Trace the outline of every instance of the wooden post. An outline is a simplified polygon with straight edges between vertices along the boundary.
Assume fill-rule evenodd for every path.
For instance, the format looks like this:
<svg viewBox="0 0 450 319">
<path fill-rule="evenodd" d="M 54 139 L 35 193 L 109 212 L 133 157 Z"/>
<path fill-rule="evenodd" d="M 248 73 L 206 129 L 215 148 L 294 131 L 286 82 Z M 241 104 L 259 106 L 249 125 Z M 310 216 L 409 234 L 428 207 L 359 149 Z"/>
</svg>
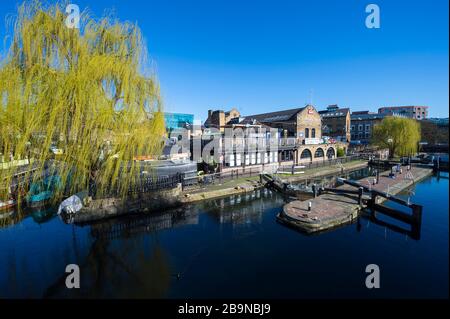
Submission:
<svg viewBox="0 0 450 319">
<path fill-rule="evenodd" d="M 377 195 L 373 192 L 371 192 L 371 196 L 370 203 L 369 202 L 370 206 L 372 206 L 376 204 L 376 199 Z"/>
<path fill-rule="evenodd" d="M 358 203 L 361 208 L 362 205 L 362 201 L 363 191 L 363 187 L 359 187 L 358 190 Z"/>
</svg>

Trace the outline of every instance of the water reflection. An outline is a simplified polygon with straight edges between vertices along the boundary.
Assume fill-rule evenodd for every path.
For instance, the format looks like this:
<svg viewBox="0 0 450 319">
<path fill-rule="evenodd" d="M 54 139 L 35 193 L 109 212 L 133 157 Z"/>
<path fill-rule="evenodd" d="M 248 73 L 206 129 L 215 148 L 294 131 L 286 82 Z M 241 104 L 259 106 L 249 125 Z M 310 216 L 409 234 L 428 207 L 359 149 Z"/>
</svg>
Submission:
<svg viewBox="0 0 450 319">
<path fill-rule="evenodd" d="M 192 207 L 183 207 L 183 208 L 171 210 L 163 213 L 154 213 L 147 215 L 136 215 L 112 219 L 96 223 L 91 225 L 91 233 L 92 237 L 97 239 L 104 238 L 112 239 L 117 238 L 128 238 L 146 233 L 154 233 L 160 230 L 168 229 L 184 225 L 193 225 L 198 224 L 198 211 Z"/>
<path fill-rule="evenodd" d="M 40 207 L 31 208 L 27 207 L 23 209 L 17 208 L 12 208 L 9 210 L 0 212 L 0 228 L 7 228 L 15 225 L 20 223 L 24 219 L 31 216 L 35 223 L 40 224 L 50 221 L 54 216 L 55 218 L 57 210 L 55 207 L 44 206 Z"/>
<path fill-rule="evenodd" d="M 424 261 L 432 258 L 445 266 L 446 256 L 443 249 L 448 240 L 448 216 L 432 198 L 428 202 L 425 196 L 441 198 L 448 190 L 448 180 L 441 179 L 439 189 L 435 177 L 416 185 L 417 202 L 425 203 L 424 230 L 409 228 L 375 214 L 359 218 L 356 224 L 313 237 L 298 233 L 276 224 L 275 215 L 286 201 L 282 196 L 267 189 L 208 201 L 158 214 L 139 215 L 108 220 L 89 225 L 79 226 L 64 224 L 48 210 L 22 212 L 20 218 L 11 213 L 10 219 L 20 224 L 0 230 L 0 268 L 4 270 L 0 275 L 0 297 L 93 298 L 140 298 L 241 296 L 246 297 L 326 297 L 330 286 L 341 286 L 345 278 L 344 296 L 364 295 L 359 278 L 354 278 L 355 268 L 368 262 L 376 262 L 397 269 L 406 269 L 405 273 L 392 275 L 391 278 L 418 276 L 420 291 L 410 292 L 415 296 L 424 295 L 430 285 L 428 281 L 443 282 L 446 278 L 440 267 L 432 266 Z M 65 285 L 65 266 L 71 263 L 79 264 L 81 275 L 81 289 L 67 289 Z M 324 276 L 322 281 L 313 276 L 297 276 L 284 280 L 277 275 L 281 272 L 306 274 L 312 270 Z M 388 298 L 406 293 L 400 284 L 384 292 Z M 330 264 L 333 268 L 342 270 L 342 277 L 327 276 Z M 413 264 L 425 271 L 412 274 L 406 266 Z M 422 231 L 423 240 L 405 241 L 403 237 L 419 239 Z M 388 239 L 387 231 L 394 231 Z"/>
<path fill-rule="evenodd" d="M 57 209 L 53 207 L 47 207 L 43 206 L 45 207 L 34 208 L 30 210 L 30 214 L 33 219 L 36 223 L 41 224 L 47 222 L 52 219 L 56 215 Z"/>
<path fill-rule="evenodd" d="M 161 248 L 157 241 L 149 241 L 142 237 L 137 236 L 117 241 L 104 237 L 96 238 L 90 247 L 88 254 L 79 265 L 81 274 L 80 289 L 67 289 L 65 283 L 67 274 L 65 272 L 45 290 L 43 298 L 160 298 L 166 296 L 169 288 L 171 279 L 170 268 L 166 254 Z"/>
<path fill-rule="evenodd" d="M 266 210 L 276 207 L 280 207 L 283 205 L 284 201 L 282 197 L 278 196 L 268 189 L 264 188 L 250 193 L 243 194 L 231 195 L 230 197 L 213 200 L 200 204 L 200 208 L 205 211 L 217 221 L 222 224 L 227 222 L 235 228 L 243 225 L 254 224 L 261 224 L 263 215 Z"/>
<path fill-rule="evenodd" d="M 364 213 L 361 218 L 367 220 L 376 225 L 383 227 L 392 231 L 396 233 L 406 235 L 410 238 L 416 240 L 420 240 L 421 230 L 421 222 L 417 222 L 405 223 L 387 219 L 383 216 L 379 216 L 379 212 L 378 212 L 372 210 Z M 357 228 L 361 229 L 360 224 Z M 360 217 L 357 222 L 360 223 Z"/>
<path fill-rule="evenodd" d="M 7 227 L 13 226 L 17 224 L 27 216 L 24 212 L 19 212 L 13 209 L 9 210 L 0 212 L 0 229 L 3 228 L 9 228 Z"/>
</svg>

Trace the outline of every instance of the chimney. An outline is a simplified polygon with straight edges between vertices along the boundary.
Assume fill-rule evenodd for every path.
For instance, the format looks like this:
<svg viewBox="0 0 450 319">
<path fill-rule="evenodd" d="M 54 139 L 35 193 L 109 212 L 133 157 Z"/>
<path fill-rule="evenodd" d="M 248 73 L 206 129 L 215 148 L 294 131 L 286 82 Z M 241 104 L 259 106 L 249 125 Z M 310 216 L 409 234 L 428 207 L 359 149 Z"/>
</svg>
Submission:
<svg viewBox="0 0 450 319">
<path fill-rule="evenodd" d="M 328 111 L 335 111 L 340 108 L 338 106 L 337 104 L 332 104 L 334 105 L 329 105 L 327 108 Z"/>
<path fill-rule="evenodd" d="M 211 110 L 212 109 L 208 110 L 208 118 L 210 118 L 212 114 L 213 111 Z"/>
</svg>

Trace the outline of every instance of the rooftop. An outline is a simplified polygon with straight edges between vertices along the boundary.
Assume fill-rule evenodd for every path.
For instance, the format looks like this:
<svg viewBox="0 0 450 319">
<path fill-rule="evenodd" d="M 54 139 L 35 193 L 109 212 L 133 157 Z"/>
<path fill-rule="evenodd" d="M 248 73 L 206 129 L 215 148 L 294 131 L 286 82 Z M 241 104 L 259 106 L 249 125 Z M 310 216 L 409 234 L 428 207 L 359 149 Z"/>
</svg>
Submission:
<svg viewBox="0 0 450 319">
<path fill-rule="evenodd" d="M 289 120 L 292 118 L 306 107 L 305 105 L 305 107 L 290 109 L 281 111 L 266 113 L 245 116 L 245 121 L 251 120 L 255 120 L 262 123 L 267 123 L 285 121 Z"/>
<path fill-rule="evenodd" d="M 324 110 L 317 112 L 323 117 L 342 117 L 348 115 L 346 114 L 350 112 L 350 109 L 348 108 L 341 108 L 343 109 L 338 108 L 336 109 L 329 110 L 331 109 Z"/>
</svg>

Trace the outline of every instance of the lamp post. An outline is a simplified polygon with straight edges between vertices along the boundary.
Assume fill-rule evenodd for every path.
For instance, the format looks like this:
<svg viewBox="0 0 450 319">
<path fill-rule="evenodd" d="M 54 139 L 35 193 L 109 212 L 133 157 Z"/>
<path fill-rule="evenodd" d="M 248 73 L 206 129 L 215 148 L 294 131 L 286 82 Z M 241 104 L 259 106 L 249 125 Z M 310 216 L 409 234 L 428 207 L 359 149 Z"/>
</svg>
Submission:
<svg viewBox="0 0 450 319">
<path fill-rule="evenodd" d="M 392 138 L 388 138 L 387 141 L 387 142 L 389 146 L 389 157 L 392 158 L 394 157 L 394 154 L 391 154 L 391 150 L 392 146 L 391 144 L 393 141 L 393 139 Z"/>
</svg>

